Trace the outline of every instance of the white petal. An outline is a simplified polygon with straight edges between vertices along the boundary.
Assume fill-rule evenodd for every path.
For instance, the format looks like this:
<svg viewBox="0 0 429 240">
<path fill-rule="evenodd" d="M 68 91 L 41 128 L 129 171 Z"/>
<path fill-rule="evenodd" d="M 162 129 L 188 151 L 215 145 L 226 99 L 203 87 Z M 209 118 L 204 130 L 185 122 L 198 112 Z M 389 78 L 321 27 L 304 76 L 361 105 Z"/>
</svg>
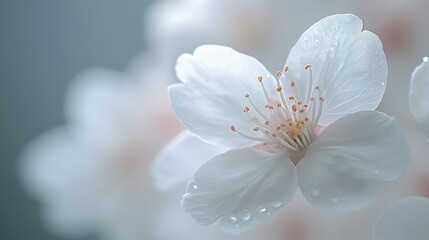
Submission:
<svg viewBox="0 0 429 240">
<path fill-rule="evenodd" d="M 208 144 L 202 141 L 188 131 L 185 131 L 179 134 L 164 147 L 155 159 L 152 168 L 152 173 L 155 179 L 155 185 L 160 189 L 165 190 L 170 189 L 179 183 L 191 180 L 192 176 L 198 169 L 203 164 L 215 156 L 226 151 L 228 149 L 221 146 Z"/>
<path fill-rule="evenodd" d="M 299 163 L 297 167 L 298 175 L 298 183 L 306 199 L 315 206 L 332 211 L 346 211 L 360 209 L 369 205 L 374 199 L 380 181 L 386 181 L 395 179 L 402 173 L 407 165 L 409 157 L 408 146 L 404 136 L 399 129 L 393 117 L 390 117 L 383 113 L 372 111 L 363 111 L 351 114 L 338 120 L 328 127 L 309 148 L 305 156 Z"/>
<path fill-rule="evenodd" d="M 276 214 L 287 204 L 291 201 L 296 190 L 296 174 L 294 166 L 285 154 L 274 154 L 251 148 L 236 149 L 229 151 L 214 158 L 202 166 L 194 176 L 194 180 L 189 183 L 187 191 L 183 198 L 182 205 L 185 211 L 202 224 L 211 224 L 219 219 L 218 227 L 222 232 L 237 234 L 268 221 L 272 216 Z"/>
<path fill-rule="evenodd" d="M 320 86 L 322 94 L 325 99 L 324 108 L 319 124 L 328 125 L 347 114 L 363 110 L 374 110 L 379 104 L 384 93 L 387 77 L 387 64 L 381 41 L 375 34 L 367 31 L 362 31 L 362 21 L 352 14 L 331 15 L 316 23 L 303 34 L 291 51 L 286 64 L 290 67 L 292 77 L 297 83 L 301 96 L 305 95 L 309 74 L 303 67 L 307 64 L 311 64 L 314 77 L 314 86 Z"/>
<path fill-rule="evenodd" d="M 251 124 L 243 110 L 244 106 L 249 106 L 249 102 L 244 96 L 247 92 L 263 112 L 267 110 L 263 108 L 267 102 L 264 97 L 263 91 L 257 79 L 260 74 L 265 78 L 269 74 L 263 65 L 253 58 L 237 52 L 231 48 L 211 45 L 205 45 L 196 49 L 193 55 L 185 54 L 179 57 L 176 67 L 176 71 L 179 78 L 184 83 L 171 86 L 169 90 L 173 107 L 178 118 L 195 134 L 208 142 L 218 144 L 223 144 L 233 147 L 254 145 L 255 142 L 244 138 L 230 130 L 230 125 L 235 125 L 239 130 L 250 135 L 255 134 L 251 131 L 255 126 Z M 275 92 L 273 76 L 269 75 L 271 79 L 266 79 L 264 83 L 271 92 Z M 255 114 L 255 110 L 251 110 L 250 114 Z"/>
<path fill-rule="evenodd" d="M 73 81 L 67 91 L 65 107 L 68 126 L 74 136 L 77 137 L 79 142 L 97 147 L 106 148 L 106 146 L 118 144 L 120 136 L 124 130 L 123 126 L 130 125 L 130 119 L 123 116 L 129 116 L 131 107 L 135 106 L 133 97 L 136 89 L 136 84 L 129 78 L 125 75 L 111 70 L 100 68 L 94 68 L 85 71 L 78 75 Z"/>
<path fill-rule="evenodd" d="M 423 132 L 427 140 L 429 140 L 429 64 L 426 60 L 429 58 L 424 58 L 426 61 L 423 61 L 414 71 L 411 78 L 410 95 L 410 107 L 411 111 L 417 122 L 420 128 Z"/>
<path fill-rule="evenodd" d="M 403 240 L 407 239 L 414 240 L 427 240 L 429 236 L 429 199 L 422 197 L 409 197 L 398 201 L 390 205 L 382 214 L 375 225 L 374 230 L 374 240 Z"/>
</svg>

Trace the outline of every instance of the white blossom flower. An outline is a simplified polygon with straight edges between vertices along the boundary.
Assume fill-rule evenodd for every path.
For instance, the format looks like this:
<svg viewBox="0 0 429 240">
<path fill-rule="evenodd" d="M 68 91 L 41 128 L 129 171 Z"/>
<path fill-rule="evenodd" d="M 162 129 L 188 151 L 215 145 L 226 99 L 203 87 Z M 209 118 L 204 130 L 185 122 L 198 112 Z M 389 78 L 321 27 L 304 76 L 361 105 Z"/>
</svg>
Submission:
<svg viewBox="0 0 429 240">
<path fill-rule="evenodd" d="M 381 215 L 374 227 L 374 240 L 402 240 L 406 239 L 419 240 L 427 240 L 429 235 L 429 199 L 422 197 L 413 196 L 395 202 L 385 209 L 385 210 Z"/>
<path fill-rule="evenodd" d="M 411 78 L 411 82 L 409 98 L 410 110 L 427 140 L 429 140 L 429 78 L 429 58 L 424 56 L 423 61 L 420 65 L 416 67 L 413 73 Z"/>
<path fill-rule="evenodd" d="M 66 109 L 66 125 L 54 128 L 34 139 L 23 151 L 20 167 L 21 180 L 26 188 L 42 205 L 42 216 L 47 226 L 56 234 L 68 237 L 79 237 L 93 234 L 107 240 L 157 239 L 158 232 L 153 231 L 155 225 L 160 224 L 158 215 L 162 208 L 163 195 L 157 194 L 150 181 L 149 174 L 150 161 L 161 147 L 183 127 L 174 117 L 165 89 L 168 83 L 159 75 L 146 76 L 147 83 L 142 83 L 125 74 L 106 69 L 92 69 L 84 72 L 75 79 L 67 92 Z M 149 70 L 158 66 L 142 65 Z"/>
<path fill-rule="evenodd" d="M 401 174 L 408 161 L 408 149 L 407 144 L 394 119 L 382 113 L 373 111 L 378 105 L 384 93 L 387 75 L 387 65 L 381 42 L 375 34 L 362 30 L 362 21 L 353 14 L 331 15 L 316 23 L 302 35 L 290 53 L 284 69 L 273 76 L 255 59 L 227 47 L 208 45 L 197 48 L 192 55 L 185 54 L 178 58 L 176 72 L 182 83 L 170 86 L 170 96 L 176 115 L 193 134 L 210 144 L 226 147 L 231 149 L 205 162 L 206 158 L 201 158 L 200 166 L 189 185 L 182 201 L 183 208 L 201 224 L 211 224 L 219 220 L 218 227 L 223 232 L 238 233 L 267 221 L 291 201 L 298 185 L 307 201 L 320 208 L 336 212 L 360 209 L 372 203 L 380 182 L 395 179 Z M 175 159 L 158 159 L 158 165 L 169 164 Z M 182 152 L 198 151 L 191 146 Z M 174 147 L 184 148 L 186 144 L 178 144 Z M 194 163 L 199 159 L 188 159 Z"/>
</svg>

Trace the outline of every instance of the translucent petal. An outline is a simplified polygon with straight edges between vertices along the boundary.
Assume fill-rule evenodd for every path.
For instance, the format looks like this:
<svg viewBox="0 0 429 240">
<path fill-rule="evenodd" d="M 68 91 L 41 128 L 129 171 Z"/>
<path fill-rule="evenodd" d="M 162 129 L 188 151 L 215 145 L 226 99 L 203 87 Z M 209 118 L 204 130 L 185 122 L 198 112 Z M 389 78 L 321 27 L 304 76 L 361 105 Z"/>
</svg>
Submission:
<svg viewBox="0 0 429 240">
<path fill-rule="evenodd" d="M 345 211 L 361 209 L 372 203 L 375 197 L 380 181 L 386 181 L 395 179 L 403 172 L 408 163 L 409 153 L 407 142 L 397 125 L 393 117 L 389 117 L 383 113 L 372 111 L 361 111 L 342 118 L 330 125 L 309 148 L 305 156 L 297 165 L 298 183 L 305 197 L 311 204 L 320 208 L 332 211 Z"/>
<path fill-rule="evenodd" d="M 267 79 L 263 82 L 272 95 L 275 91 L 275 81 L 262 64 L 255 59 L 227 47 L 206 45 L 196 49 L 193 55 L 185 54 L 179 57 L 176 67 L 176 71 L 179 78 L 184 84 L 177 84 L 170 87 L 169 91 L 174 110 L 177 116 L 189 129 L 193 133 L 210 143 L 227 145 L 233 147 L 254 145 L 255 143 L 231 131 L 230 126 L 234 125 L 241 131 L 250 135 L 255 135 L 252 130 L 255 126 L 243 112 L 244 107 L 249 106 L 249 102 L 244 94 L 249 93 L 251 98 L 261 111 L 267 111 L 264 107 L 267 103 L 258 79 L 260 75 Z M 249 114 L 255 114 L 254 108 Z M 262 123 L 268 119 L 261 119 Z"/>
<path fill-rule="evenodd" d="M 300 38 L 289 54 L 287 64 L 290 70 L 289 78 L 295 80 L 299 89 L 298 95 L 305 96 L 310 74 L 304 67 L 309 63 L 312 67 L 314 82 L 313 87 L 320 86 L 322 95 L 325 99 L 323 112 L 319 124 L 326 126 L 347 114 L 363 110 L 374 110 L 379 104 L 384 93 L 387 77 L 387 64 L 381 41 L 375 34 L 367 31 L 362 31 L 362 21 L 357 17 L 351 14 L 330 15 L 311 26 Z"/>
<path fill-rule="evenodd" d="M 424 135 L 429 141 L 429 67 L 428 58 L 426 57 L 422 63 L 418 66 L 416 68 L 413 73 L 411 78 L 410 95 L 409 102 L 410 100 L 410 108 L 412 113 Z"/>
<path fill-rule="evenodd" d="M 182 182 L 189 181 L 198 169 L 202 165 L 215 156 L 226 151 L 227 148 L 217 145 L 207 144 L 189 132 L 190 131 L 185 131 L 179 134 L 164 147 L 155 159 L 152 168 L 152 173 L 155 178 L 155 185 L 160 189 L 165 190 L 169 189 Z"/>
<path fill-rule="evenodd" d="M 222 232 L 237 234 L 261 224 L 269 220 L 290 202 L 296 190 L 296 176 L 295 167 L 284 153 L 273 154 L 250 147 L 250 148 L 237 149 L 231 150 L 214 158 L 200 168 L 194 176 L 194 180 L 189 183 L 187 191 L 183 198 L 182 204 L 185 211 L 202 224 L 211 224 L 219 219 L 218 227 Z"/>
</svg>

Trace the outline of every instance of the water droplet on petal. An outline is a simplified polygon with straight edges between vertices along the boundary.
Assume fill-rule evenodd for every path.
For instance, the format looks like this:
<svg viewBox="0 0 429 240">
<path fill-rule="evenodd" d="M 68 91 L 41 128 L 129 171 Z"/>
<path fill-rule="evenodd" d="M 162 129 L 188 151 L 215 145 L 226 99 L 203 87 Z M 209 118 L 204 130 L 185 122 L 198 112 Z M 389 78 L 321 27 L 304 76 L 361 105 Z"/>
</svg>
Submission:
<svg viewBox="0 0 429 240">
<path fill-rule="evenodd" d="M 384 86 L 385 84 L 385 82 L 382 82 L 381 85 Z"/>
<path fill-rule="evenodd" d="M 278 201 L 273 201 L 271 205 L 272 205 L 273 208 L 278 208 L 282 206 L 282 202 Z"/>
<path fill-rule="evenodd" d="M 335 203 L 336 203 L 340 200 L 338 198 L 334 198 L 331 200 Z"/>
<path fill-rule="evenodd" d="M 251 217 L 251 212 L 247 210 L 243 210 L 239 215 L 239 217 L 243 220 L 248 221 Z"/>
<path fill-rule="evenodd" d="M 266 78 L 270 78 L 272 76 L 270 74 L 266 74 Z"/>
<path fill-rule="evenodd" d="M 267 211 L 267 209 L 263 206 L 259 206 L 261 207 L 258 207 L 259 212 L 263 213 Z"/>
<path fill-rule="evenodd" d="M 423 57 L 423 61 L 425 62 L 429 62 L 429 57 Z"/>
<path fill-rule="evenodd" d="M 198 188 L 197 184 L 193 181 L 189 183 L 188 187 L 188 191 L 194 191 L 198 189 Z"/>
<path fill-rule="evenodd" d="M 230 215 L 230 219 L 234 222 L 238 221 L 237 220 L 237 217 L 232 213 Z"/>
</svg>

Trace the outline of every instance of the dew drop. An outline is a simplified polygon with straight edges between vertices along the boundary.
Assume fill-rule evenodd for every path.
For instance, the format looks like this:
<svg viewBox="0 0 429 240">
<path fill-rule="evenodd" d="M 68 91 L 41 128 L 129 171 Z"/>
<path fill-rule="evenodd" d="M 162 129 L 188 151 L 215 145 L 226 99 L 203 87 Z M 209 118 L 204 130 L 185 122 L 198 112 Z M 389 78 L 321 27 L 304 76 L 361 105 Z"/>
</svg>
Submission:
<svg viewBox="0 0 429 240">
<path fill-rule="evenodd" d="M 198 187 L 196 183 L 192 181 L 192 182 L 189 183 L 189 190 L 193 191 L 198 189 Z"/>
<path fill-rule="evenodd" d="M 382 82 L 381 85 L 384 86 L 385 84 L 385 82 Z"/>
<path fill-rule="evenodd" d="M 429 57 L 423 57 L 423 61 L 425 62 L 429 62 Z"/>
<path fill-rule="evenodd" d="M 335 203 L 336 203 L 340 200 L 338 198 L 334 198 L 331 200 Z"/>
<path fill-rule="evenodd" d="M 263 213 L 267 211 L 267 209 L 265 207 L 261 206 L 259 207 L 258 208 L 259 212 Z"/>
<path fill-rule="evenodd" d="M 251 212 L 247 210 L 243 210 L 239 215 L 239 216 L 242 220 L 247 221 L 251 218 Z"/>
<path fill-rule="evenodd" d="M 270 74 L 266 74 L 266 78 L 270 78 L 272 76 Z"/>
<path fill-rule="evenodd" d="M 282 206 L 282 202 L 278 201 L 273 201 L 271 204 L 273 208 L 278 208 Z"/>
<path fill-rule="evenodd" d="M 330 51 L 333 51 L 335 49 L 332 47 L 330 47 Z"/>
<path fill-rule="evenodd" d="M 233 214 L 231 212 L 230 217 L 230 218 L 233 222 L 237 222 L 237 217 Z"/>
</svg>

